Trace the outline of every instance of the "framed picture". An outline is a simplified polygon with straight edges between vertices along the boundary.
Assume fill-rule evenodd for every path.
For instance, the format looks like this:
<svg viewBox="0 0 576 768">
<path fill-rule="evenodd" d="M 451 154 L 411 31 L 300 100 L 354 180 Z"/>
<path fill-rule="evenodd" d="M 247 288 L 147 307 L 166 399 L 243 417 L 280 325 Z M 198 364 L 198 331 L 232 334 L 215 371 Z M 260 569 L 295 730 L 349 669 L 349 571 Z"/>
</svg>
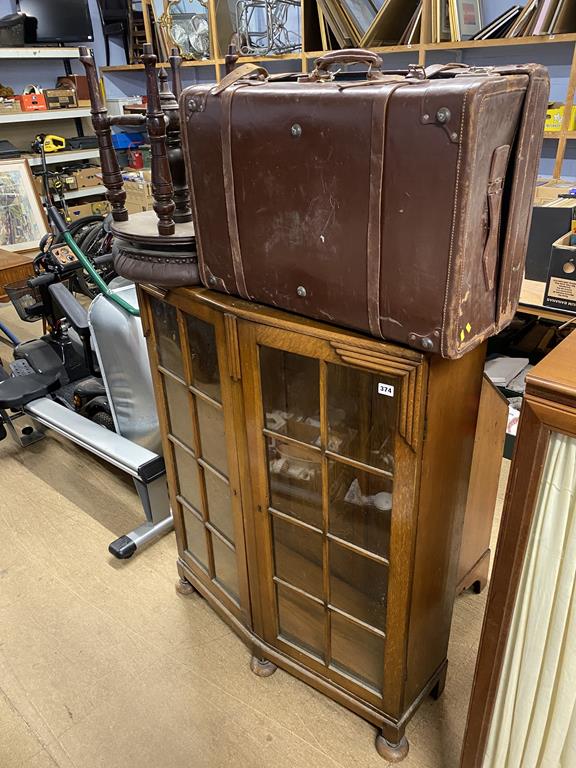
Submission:
<svg viewBox="0 0 576 768">
<path fill-rule="evenodd" d="M 0 160 L 0 248 L 14 252 L 29 250 L 37 247 L 40 240 L 48 231 L 48 223 L 37 191 L 34 185 L 29 165 L 26 159 Z"/>
<path fill-rule="evenodd" d="M 452 40 L 452 34 L 450 20 L 450 9 L 449 0 L 438 0 L 439 9 L 437 25 L 436 38 L 437 36 L 436 42 L 448 42 Z"/>
<path fill-rule="evenodd" d="M 480 0 L 453 0 L 453 6 L 456 24 L 458 31 L 458 40 L 464 40 L 469 39 L 478 33 L 483 27 Z"/>
</svg>

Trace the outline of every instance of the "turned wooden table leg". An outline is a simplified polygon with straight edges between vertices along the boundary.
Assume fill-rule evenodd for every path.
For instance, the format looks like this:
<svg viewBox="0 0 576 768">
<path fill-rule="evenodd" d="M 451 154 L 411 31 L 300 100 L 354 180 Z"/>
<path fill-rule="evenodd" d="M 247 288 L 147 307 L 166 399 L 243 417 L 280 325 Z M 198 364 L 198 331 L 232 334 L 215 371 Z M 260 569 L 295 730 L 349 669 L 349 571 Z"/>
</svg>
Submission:
<svg viewBox="0 0 576 768">
<path fill-rule="evenodd" d="M 277 666 L 267 660 L 252 656 L 250 663 L 250 670 L 256 675 L 260 677 L 269 677 L 277 670 Z"/>
<path fill-rule="evenodd" d="M 160 235 L 169 236 L 175 233 L 175 223 L 173 217 L 175 208 L 173 187 L 166 147 L 166 118 L 161 106 L 156 70 L 157 57 L 154 55 L 152 45 L 147 43 L 143 45 L 144 53 L 140 57 L 145 69 L 147 88 L 147 128 L 150 140 L 151 150 L 151 168 L 153 207 L 158 217 L 158 231 Z"/>
<path fill-rule="evenodd" d="M 166 71 L 161 67 L 159 74 L 159 92 L 161 105 L 167 120 L 166 127 L 166 147 L 173 187 L 173 196 L 175 207 L 173 218 L 176 223 L 192 222 L 192 213 L 190 203 L 190 196 L 187 181 L 183 150 L 181 140 L 179 108 L 174 94 L 168 85 L 168 79 Z"/>
<path fill-rule="evenodd" d="M 123 180 L 121 171 L 112 142 L 110 123 L 107 110 L 103 103 L 94 59 L 87 47 L 80 47 L 80 59 L 85 69 L 91 105 L 92 124 L 97 138 L 102 170 L 102 181 L 107 190 L 107 198 L 111 205 L 113 220 L 119 222 L 128 220 L 128 213 L 125 205 L 126 193 L 123 187 Z"/>
</svg>

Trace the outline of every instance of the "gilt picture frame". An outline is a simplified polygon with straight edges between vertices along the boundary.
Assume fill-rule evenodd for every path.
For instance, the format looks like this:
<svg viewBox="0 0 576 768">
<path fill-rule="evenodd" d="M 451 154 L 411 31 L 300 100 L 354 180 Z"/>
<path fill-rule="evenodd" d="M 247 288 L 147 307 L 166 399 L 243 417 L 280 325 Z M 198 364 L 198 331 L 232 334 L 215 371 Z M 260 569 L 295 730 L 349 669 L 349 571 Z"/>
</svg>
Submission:
<svg viewBox="0 0 576 768">
<path fill-rule="evenodd" d="M 27 160 L 22 158 L 0 161 L 0 248 L 13 252 L 21 252 L 36 248 L 40 240 L 48 231 L 48 222 Z"/>
<path fill-rule="evenodd" d="M 468 40 L 478 33 L 483 28 L 482 11 L 480 4 L 480 0 L 453 0 L 453 11 L 458 35 L 456 39 L 461 40 Z"/>
</svg>

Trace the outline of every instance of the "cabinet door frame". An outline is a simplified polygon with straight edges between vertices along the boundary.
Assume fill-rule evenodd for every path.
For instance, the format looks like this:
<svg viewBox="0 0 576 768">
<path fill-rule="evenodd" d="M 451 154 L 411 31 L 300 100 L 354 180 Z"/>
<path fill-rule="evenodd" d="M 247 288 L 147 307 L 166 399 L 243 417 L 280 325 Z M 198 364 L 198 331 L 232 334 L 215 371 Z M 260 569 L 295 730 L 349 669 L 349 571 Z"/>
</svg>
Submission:
<svg viewBox="0 0 576 768">
<path fill-rule="evenodd" d="M 205 305 L 170 294 L 168 302 L 163 292 L 147 286 L 138 289 L 144 331 L 147 341 L 154 389 L 157 402 L 170 499 L 176 533 L 179 557 L 198 580 L 209 591 L 245 626 L 252 628 L 252 615 L 246 557 L 246 545 L 242 509 L 241 477 L 246 476 L 244 451 L 236 445 L 235 434 L 243 432 L 243 415 L 241 391 L 238 381 L 239 375 L 236 330 L 226 320 L 228 316 Z M 186 315 L 197 318 L 214 327 L 218 361 L 222 406 L 226 438 L 226 452 L 229 476 L 230 499 L 234 518 L 235 551 L 238 570 L 239 603 L 214 580 L 214 560 L 208 533 L 205 527 L 206 544 L 209 555 L 209 573 L 205 571 L 188 552 L 185 545 L 187 538 L 181 503 L 177 496 L 178 476 L 174 452 L 175 439 L 170 436 L 167 404 L 162 377 L 167 375 L 187 387 L 195 446 L 200 445 L 198 417 L 191 405 L 192 396 L 199 397 L 191 391 L 192 377 Z M 159 359 L 150 299 L 162 301 L 176 310 L 185 381 L 163 368 Z M 204 519 L 207 519 L 207 502 L 204 484 L 199 482 Z M 220 535 L 223 546 L 229 546 Z M 219 535 L 210 529 L 210 536 Z M 198 471 L 200 477 L 202 471 L 199 464 Z"/>
<path fill-rule="evenodd" d="M 394 716 L 402 712 L 410 605 L 410 587 L 413 565 L 418 507 L 418 491 L 421 449 L 423 440 L 425 389 L 428 365 L 422 356 L 398 348 L 398 355 L 383 352 L 378 342 L 337 334 L 329 338 L 319 338 L 312 335 L 243 320 L 238 323 L 252 490 L 251 514 L 245 514 L 253 526 L 259 554 L 257 559 L 258 573 L 250 576 L 258 579 L 263 626 L 263 637 L 266 642 L 323 678 L 348 691 L 360 699 Z M 270 503 L 269 494 L 259 353 L 259 346 L 267 346 L 319 360 L 321 404 L 320 420 L 323 442 L 326 446 L 327 416 L 325 405 L 327 362 L 395 378 L 398 384 L 398 429 L 395 446 L 394 496 L 391 527 L 383 693 L 378 695 L 370 688 L 318 661 L 314 657 L 279 637 L 270 516 L 268 509 Z M 324 488 L 323 499 L 323 548 L 327 548 L 328 505 Z M 325 648 L 330 655 L 330 624 L 325 618 Z M 327 601 L 327 587 L 325 583 L 323 600 Z"/>
</svg>

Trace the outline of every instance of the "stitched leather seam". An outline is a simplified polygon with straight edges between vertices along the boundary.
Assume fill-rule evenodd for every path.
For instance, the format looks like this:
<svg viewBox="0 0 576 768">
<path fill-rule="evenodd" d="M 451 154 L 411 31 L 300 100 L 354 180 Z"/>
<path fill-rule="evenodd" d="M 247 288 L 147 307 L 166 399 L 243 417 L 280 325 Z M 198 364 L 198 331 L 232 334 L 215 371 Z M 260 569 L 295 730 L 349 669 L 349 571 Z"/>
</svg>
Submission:
<svg viewBox="0 0 576 768">
<path fill-rule="evenodd" d="M 447 273 L 444 302 L 442 324 L 442 343 L 441 343 L 443 355 L 446 356 L 446 320 L 449 291 L 449 287 L 451 279 L 451 273 L 458 208 L 461 170 L 464 142 L 463 132 L 464 128 L 464 122 L 467 108 L 468 92 L 467 90 L 464 96 L 463 103 L 460 127 L 460 143 L 457 164 L 454 205 L 453 217 Z"/>
</svg>

